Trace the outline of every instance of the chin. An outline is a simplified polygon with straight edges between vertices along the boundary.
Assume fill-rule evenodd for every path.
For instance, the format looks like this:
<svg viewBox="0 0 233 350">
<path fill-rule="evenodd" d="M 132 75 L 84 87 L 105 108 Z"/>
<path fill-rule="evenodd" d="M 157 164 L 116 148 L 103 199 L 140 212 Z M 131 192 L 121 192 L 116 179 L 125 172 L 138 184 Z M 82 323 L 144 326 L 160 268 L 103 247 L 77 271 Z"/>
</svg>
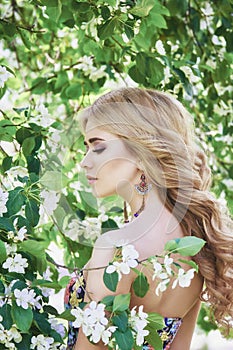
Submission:
<svg viewBox="0 0 233 350">
<path fill-rule="evenodd" d="M 106 189 L 102 191 L 100 190 L 97 191 L 94 187 L 93 189 L 93 195 L 97 198 L 103 198 L 111 196 L 116 194 L 116 192 L 114 191 L 106 191 Z"/>
</svg>

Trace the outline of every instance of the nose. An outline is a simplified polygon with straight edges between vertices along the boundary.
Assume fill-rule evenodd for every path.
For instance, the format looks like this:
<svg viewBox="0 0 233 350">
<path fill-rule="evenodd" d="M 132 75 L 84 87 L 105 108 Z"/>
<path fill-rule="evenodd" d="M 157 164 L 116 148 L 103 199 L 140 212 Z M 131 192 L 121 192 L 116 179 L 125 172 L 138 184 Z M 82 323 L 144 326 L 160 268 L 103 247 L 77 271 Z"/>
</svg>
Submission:
<svg viewBox="0 0 233 350">
<path fill-rule="evenodd" d="M 84 157 L 80 163 L 81 168 L 85 169 L 86 168 L 90 168 L 88 169 L 92 168 L 93 164 L 92 165 L 91 157 L 89 152 L 87 152 L 87 153 Z"/>
</svg>

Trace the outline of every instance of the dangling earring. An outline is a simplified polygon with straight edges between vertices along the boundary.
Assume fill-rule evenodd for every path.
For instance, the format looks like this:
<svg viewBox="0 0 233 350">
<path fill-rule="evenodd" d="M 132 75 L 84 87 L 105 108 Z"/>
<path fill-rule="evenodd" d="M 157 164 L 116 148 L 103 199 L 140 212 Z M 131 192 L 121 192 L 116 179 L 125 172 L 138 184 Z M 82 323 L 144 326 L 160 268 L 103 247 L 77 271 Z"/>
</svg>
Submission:
<svg viewBox="0 0 233 350">
<path fill-rule="evenodd" d="M 134 185 L 135 189 L 136 189 L 137 193 L 144 196 L 146 194 L 151 190 L 152 186 L 152 185 L 147 183 L 146 180 L 146 178 L 144 174 L 142 174 L 141 177 L 141 182 L 138 184 Z"/>
<path fill-rule="evenodd" d="M 141 177 L 141 182 L 138 184 L 134 185 L 135 189 L 136 189 L 137 193 L 143 196 L 142 204 L 138 211 L 135 214 L 134 212 L 134 217 L 138 217 L 139 214 L 144 210 L 145 206 L 145 195 L 151 190 L 152 186 L 152 185 L 147 183 L 146 180 L 146 178 L 144 174 L 142 174 Z"/>
<path fill-rule="evenodd" d="M 124 223 L 129 223 L 128 214 L 127 209 L 127 205 L 125 200 L 124 202 L 124 210 L 123 208 L 124 216 Z"/>
<path fill-rule="evenodd" d="M 152 186 L 152 185 L 147 183 L 146 180 L 146 178 L 144 174 L 142 174 L 140 179 L 141 179 L 140 183 L 135 185 L 134 186 L 138 194 L 142 195 L 143 197 L 141 206 L 137 212 L 133 214 L 135 216 L 133 217 L 138 217 L 140 213 L 144 210 L 145 206 L 145 195 L 151 190 Z M 124 223 L 128 223 L 129 221 L 128 217 L 127 206 L 126 201 L 124 201 L 124 210 L 123 208 L 124 216 Z"/>
</svg>

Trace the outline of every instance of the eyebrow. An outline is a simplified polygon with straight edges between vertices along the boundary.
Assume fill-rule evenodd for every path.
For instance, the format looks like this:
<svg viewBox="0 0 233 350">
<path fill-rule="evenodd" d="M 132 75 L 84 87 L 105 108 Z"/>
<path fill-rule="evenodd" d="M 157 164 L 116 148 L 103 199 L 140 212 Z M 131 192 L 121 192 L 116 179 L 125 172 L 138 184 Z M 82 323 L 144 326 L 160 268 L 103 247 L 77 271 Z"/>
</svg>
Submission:
<svg viewBox="0 0 233 350">
<path fill-rule="evenodd" d="M 106 141 L 104 139 L 96 137 L 92 137 L 94 138 L 90 138 L 88 141 L 90 144 L 94 143 L 96 141 Z M 87 146 L 87 142 L 85 141 L 84 140 L 84 145 Z"/>
</svg>

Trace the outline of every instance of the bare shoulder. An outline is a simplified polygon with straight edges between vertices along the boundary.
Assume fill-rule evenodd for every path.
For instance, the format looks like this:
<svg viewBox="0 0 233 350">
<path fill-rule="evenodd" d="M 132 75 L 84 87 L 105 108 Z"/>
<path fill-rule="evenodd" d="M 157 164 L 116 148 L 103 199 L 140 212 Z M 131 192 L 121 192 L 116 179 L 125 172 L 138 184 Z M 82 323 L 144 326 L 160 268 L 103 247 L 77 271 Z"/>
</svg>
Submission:
<svg viewBox="0 0 233 350">
<path fill-rule="evenodd" d="M 126 232 L 125 227 L 114 230 L 111 230 L 103 234 L 97 239 L 95 243 L 94 248 L 106 250 L 104 249 L 112 249 L 123 245 L 127 243 Z"/>
</svg>

